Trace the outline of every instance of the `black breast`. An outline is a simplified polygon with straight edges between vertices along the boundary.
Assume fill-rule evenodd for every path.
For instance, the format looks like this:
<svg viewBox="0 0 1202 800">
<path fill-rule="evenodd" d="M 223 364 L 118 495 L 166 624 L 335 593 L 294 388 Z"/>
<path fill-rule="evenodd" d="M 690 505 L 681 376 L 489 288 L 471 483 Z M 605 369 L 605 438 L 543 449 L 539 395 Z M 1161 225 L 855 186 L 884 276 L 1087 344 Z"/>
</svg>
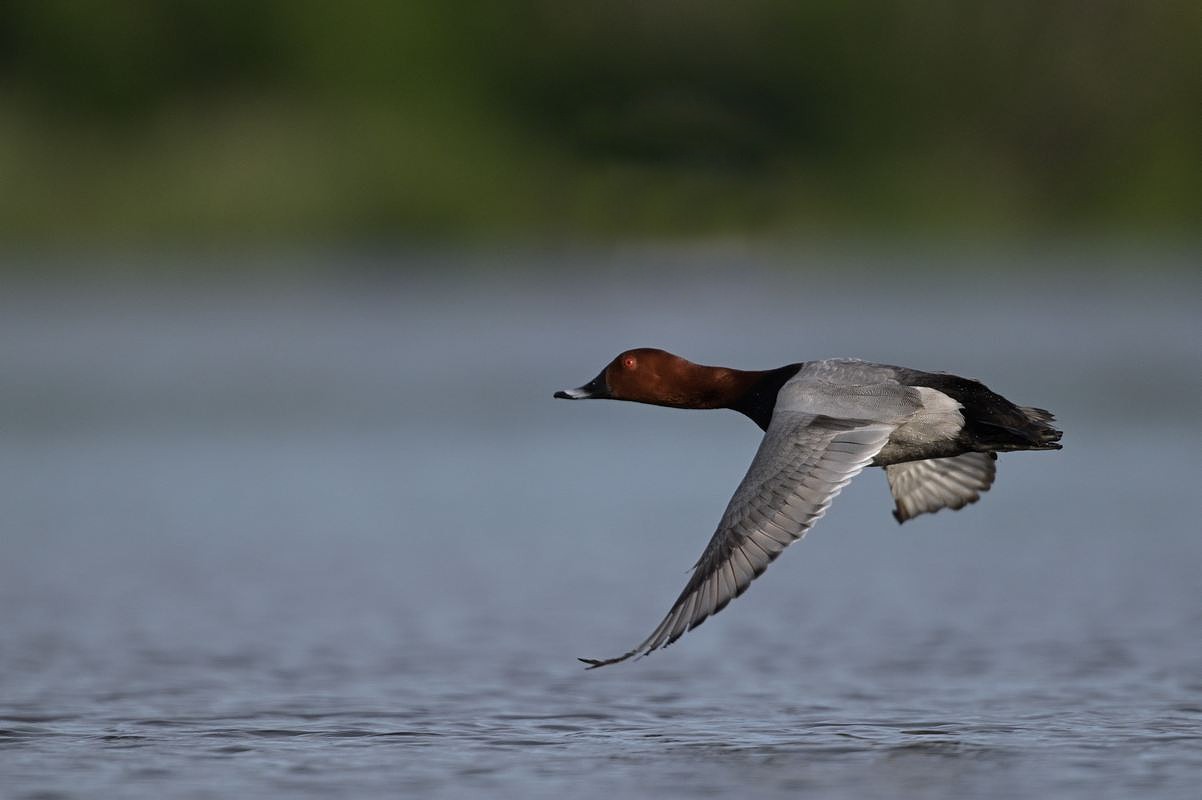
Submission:
<svg viewBox="0 0 1202 800">
<path fill-rule="evenodd" d="M 737 402 L 729 407 L 747 416 L 757 424 L 762 430 L 766 430 L 771 420 L 780 388 L 799 371 L 804 363 L 795 363 L 776 369 L 767 371 L 754 383 L 749 391 Z"/>
</svg>

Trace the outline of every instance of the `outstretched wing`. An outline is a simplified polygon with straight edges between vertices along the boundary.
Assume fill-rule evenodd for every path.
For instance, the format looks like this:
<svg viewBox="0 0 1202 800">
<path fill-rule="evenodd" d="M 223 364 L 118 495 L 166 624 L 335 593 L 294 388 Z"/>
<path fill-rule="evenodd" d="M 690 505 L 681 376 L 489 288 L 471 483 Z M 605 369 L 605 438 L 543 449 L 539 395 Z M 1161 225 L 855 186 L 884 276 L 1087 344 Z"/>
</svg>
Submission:
<svg viewBox="0 0 1202 800">
<path fill-rule="evenodd" d="M 875 457 L 894 430 L 896 425 L 802 413 L 777 412 L 744 479 L 738 487 L 684 590 L 659 626 L 637 647 L 618 657 L 607 659 L 580 659 L 594 668 L 641 656 L 668 645 L 724 607 L 747 588 L 788 545 L 802 537 L 825 512 L 838 492 Z"/>
<path fill-rule="evenodd" d="M 894 518 L 900 523 L 924 513 L 930 513 L 946 508 L 959 509 L 979 499 L 980 494 L 992 486 L 996 472 L 996 452 L 970 452 L 953 457 L 907 462 L 885 466 L 885 471 L 895 502 Z"/>
</svg>

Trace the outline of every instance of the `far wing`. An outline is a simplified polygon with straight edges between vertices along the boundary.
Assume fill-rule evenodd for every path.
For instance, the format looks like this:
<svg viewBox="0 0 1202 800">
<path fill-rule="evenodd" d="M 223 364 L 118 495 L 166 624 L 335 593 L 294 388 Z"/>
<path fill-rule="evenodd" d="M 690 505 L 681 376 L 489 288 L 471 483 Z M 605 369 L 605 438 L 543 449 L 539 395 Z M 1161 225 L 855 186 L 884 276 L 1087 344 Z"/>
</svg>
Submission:
<svg viewBox="0 0 1202 800">
<path fill-rule="evenodd" d="M 724 607 L 747 588 L 788 545 L 802 537 L 825 512 L 838 492 L 873 459 L 895 429 L 895 425 L 800 413 L 777 412 L 745 477 L 736 491 L 684 590 L 659 626 L 638 646 L 621 656 L 609 659 L 580 659 L 594 668 L 641 656 L 668 645 Z"/>
<path fill-rule="evenodd" d="M 895 502 L 894 518 L 900 523 L 924 513 L 931 513 L 946 508 L 959 509 L 979 499 L 980 493 L 986 491 L 994 482 L 996 471 L 996 453 L 971 452 L 953 457 L 906 462 L 886 466 L 885 471 Z"/>
</svg>

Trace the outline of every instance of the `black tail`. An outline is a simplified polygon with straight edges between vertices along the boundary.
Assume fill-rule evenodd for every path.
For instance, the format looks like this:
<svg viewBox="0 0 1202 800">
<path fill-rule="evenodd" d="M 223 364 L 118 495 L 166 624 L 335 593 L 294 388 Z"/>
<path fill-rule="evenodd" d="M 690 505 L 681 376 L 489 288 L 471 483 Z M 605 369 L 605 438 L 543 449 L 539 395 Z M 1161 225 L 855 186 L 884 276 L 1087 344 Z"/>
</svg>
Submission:
<svg viewBox="0 0 1202 800">
<path fill-rule="evenodd" d="M 969 451 L 1000 452 L 1023 450 L 1059 450 L 1062 432 L 1053 426 L 1054 416 L 1047 410 L 1031 407 L 1020 407 L 992 391 L 977 380 L 941 373 L 929 373 L 907 370 L 902 372 L 903 384 L 930 387 L 947 394 L 961 404 L 965 423 L 960 435 L 960 446 Z"/>
<path fill-rule="evenodd" d="M 1039 445 L 1036 449 L 1061 449 L 1062 445 L 1058 443 L 1062 436 L 1062 431 L 1049 424 L 1055 421 L 1055 416 L 1048 410 L 1032 407 L 1018 407 L 1027 416 L 1031 424 L 1025 429 Z"/>
<path fill-rule="evenodd" d="M 1055 418 L 1052 413 L 1044 409 L 1014 406 L 1005 401 L 1010 408 L 993 410 L 1002 412 L 970 419 L 965 431 L 971 430 L 975 446 L 997 452 L 1021 450 L 1057 450 L 1062 448 L 1060 441 L 1063 432 L 1051 425 Z"/>
</svg>

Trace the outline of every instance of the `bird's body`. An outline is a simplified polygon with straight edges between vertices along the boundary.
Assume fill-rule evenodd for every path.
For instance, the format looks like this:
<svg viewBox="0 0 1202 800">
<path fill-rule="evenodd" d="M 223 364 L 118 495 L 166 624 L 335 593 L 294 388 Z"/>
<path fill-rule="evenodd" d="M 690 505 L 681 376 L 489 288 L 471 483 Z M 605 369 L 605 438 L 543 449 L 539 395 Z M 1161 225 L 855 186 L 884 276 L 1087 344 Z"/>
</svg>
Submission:
<svg viewBox="0 0 1202 800">
<path fill-rule="evenodd" d="M 972 379 L 850 359 L 830 359 L 793 364 L 773 370 L 752 372 L 697 365 L 661 350 L 637 349 L 620 354 L 589 385 L 555 395 L 567 399 L 622 399 L 681 408 L 730 408 L 745 414 L 766 431 L 761 445 L 680 597 L 654 632 L 632 651 L 613 659 L 581 659 L 593 667 L 614 663 L 666 646 L 722 608 L 745 589 L 787 545 L 804 536 L 846 484 L 866 466 L 884 466 L 895 501 L 894 516 L 899 522 L 943 508 L 961 509 L 993 484 L 997 452 L 1059 448 L 1060 431 L 1051 426 L 1052 414 L 1039 408 L 1019 407 Z"/>
</svg>

